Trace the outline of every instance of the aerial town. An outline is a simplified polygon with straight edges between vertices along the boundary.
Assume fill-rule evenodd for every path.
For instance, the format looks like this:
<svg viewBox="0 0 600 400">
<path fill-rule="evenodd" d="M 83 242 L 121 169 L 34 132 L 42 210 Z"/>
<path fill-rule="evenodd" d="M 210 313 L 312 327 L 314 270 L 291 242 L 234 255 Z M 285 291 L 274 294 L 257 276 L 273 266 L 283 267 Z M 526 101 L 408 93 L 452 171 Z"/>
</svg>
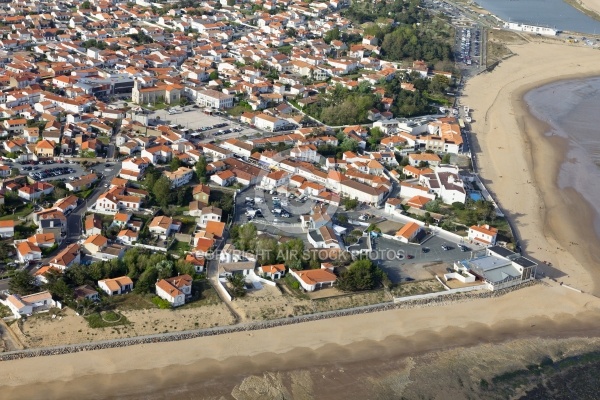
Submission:
<svg viewBox="0 0 600 400">
<path fill-rule="evenodd" d="M 296 316 L 360 305 L 403 302 L 416 296 L 506 289 L 535 279 L 537 263 L 523 255 L 507 219 L 475 170 L 469 139 L 470 108 L 457 102 L 463 80 L 452 62 L 454 49 L 439 36 L 415 31 L 438 22 L 418 7 L 419 1 L 379 2 L 373 11 L 344 0 L 186 1 L 148 2 L 144 1 L 5 2 L 0 13 L 0 82 L 0 156 L 0 313 L 22 347 L 39 347 L 147 335 Z M 478 28 L 464 27 L 456 30 L 463 65 L 475 69 L 484 62 Z M 395 29 L 413 20 L 412 28 Z"/>
</svg>

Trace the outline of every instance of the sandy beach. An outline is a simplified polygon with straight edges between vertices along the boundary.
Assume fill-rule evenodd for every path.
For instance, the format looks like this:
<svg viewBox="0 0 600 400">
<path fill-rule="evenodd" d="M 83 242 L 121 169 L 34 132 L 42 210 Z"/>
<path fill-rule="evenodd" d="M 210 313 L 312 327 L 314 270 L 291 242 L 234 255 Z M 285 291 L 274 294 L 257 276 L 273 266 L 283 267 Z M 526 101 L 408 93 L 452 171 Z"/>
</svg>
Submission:
<svg viewBox="0 0 600 400">
<path fill-rule="evenodd" d="M 557 190 L 557 174 L 566 152 L 565 140 L 558 137 L 543 137 L 548 127 L 530 115 L 523 99 L 524 94 L 532 89 L 554 81 L 600 75 L 597 50 L 546 41 L 541 42 L 511 45 L 510 50 L 517 55 L 502 62 L 493 72 L 480 75 L 467 82 L 462 102 L 472 107 L 474 142 L 480 174 L 491 192 L 495 194 L 502 208 L 510 217 L 522 241 L 522 246 L 528 256 L 538 261 L 548 261 L 554 266 L 543 269 L 548 275 L 582 290 L 597 293 L 600 288 L 600 255 L 597 236 L 593 229 L 593 213 L 588 203 L 577 193 L 571 190 Z"/>
<path fill-rule="evenodd" d="M 199 382 L 209 385 L 212 380 L 228 379 L 271 371 L 315 367 L 332 363 L 349 363 L 362 360 L 396 358 L 458 346 L 501 342 L 509 338 L 580 336 L 589 336 L 600 328 L 600 299 L 558 286 L 536 285 L 501 297 L 455 303 L 442 306 L 389 311 L 279 327 L 265 330 L 194 339 L 185 341 L 134 346 L 75 354 L 17 360 L 0 364 L 3 385 L 0 398 L 73 398 L 80 395 L 89 398 L 103 398 L 117 392 L 141 398 L 146 393 L 167 393 L 171 389 Z"/>
<path fill-rule="evenodd" d="M 574 0 L 581 6 L 598 14 L 600 14 L 600 0 Z"/>
<path fill-rule="evenodd" d="M 369 398 L 364 395 L 375 384 L 356 375 L 340 376 L 354 368 L 368 369 L 374 359 L 387 361 L 396 368 L 401 363 L 409 365 L 418 354 L 481 345 L 496 346 L 515 339 L 537 344 L 543 338 L 597 337 L 600 330 L 600 299 L 592 294 L 600 290 L 598 242 L 591 225 L 590 206 L 576 193 L 556 190 L 556 173 L 565 153 L 563 139 L 542 137 L 546 126 L 529 115 L 522 98 L 528 90 L 555 80 L 600 75 L 598 50 L 550 42 L 517 44 L 509 46 L 515 56 L 502 62 L 492 73 L 485 73 L 468 81 L 462 103 L 471 106 L 478 164 L 484 181 L 516 226 L 527 256 L 537 260 L 551 262 L 553 267 L 544 268 L 545 274 L 585 292 L 579 293 L 546 279 L 546 283 L 515 291 L 502 297 L 472 300 L 433 307 L 405 309 L 358 315 L 256 331 L 182 341 L 18 360 L 0 363 L 0 398 L 106 398 L 119 393 L 120 398 L 165 398 L 198 390 L 202 398 L 266 399 L 271 398 Z M 305 379 L 298 375 L 286 387 L 277 373 L 328 366 L 320 378 Z M 410 379 L 394 375 L 393 393 L 379 398 L 397 398 Z M 513 353 L 500 354 L 502 359 L 526 357 L 530 353 L 512 348 Z M 386 379 L 383 372 L 371 372 L 381 379 Z"/>
</svg>

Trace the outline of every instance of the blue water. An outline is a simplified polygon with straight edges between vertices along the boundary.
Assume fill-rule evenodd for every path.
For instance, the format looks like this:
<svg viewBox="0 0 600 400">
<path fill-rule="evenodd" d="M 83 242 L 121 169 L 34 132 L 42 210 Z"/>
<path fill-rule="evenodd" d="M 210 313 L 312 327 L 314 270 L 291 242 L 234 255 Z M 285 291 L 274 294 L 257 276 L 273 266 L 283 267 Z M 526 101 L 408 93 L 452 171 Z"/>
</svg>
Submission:
<svg viewBox="0 0 600 400">
<path fill-rule="evenodd" d="M 480 193 L 474 192 L 470 192 L 469 194 L 470 198 L 474 201 L 478 201 L 482 199 L 483 198 Z"/>
<path fill-rule="evenodd" d="M 582 13 L 562 0 L 474 0 L 480 6 L 506 21 L 526 23 L 537 25 L 549 26 L 559 30 L 586 33 L 596 33 L 600 34 L 600 22 Z"/>
</svg>

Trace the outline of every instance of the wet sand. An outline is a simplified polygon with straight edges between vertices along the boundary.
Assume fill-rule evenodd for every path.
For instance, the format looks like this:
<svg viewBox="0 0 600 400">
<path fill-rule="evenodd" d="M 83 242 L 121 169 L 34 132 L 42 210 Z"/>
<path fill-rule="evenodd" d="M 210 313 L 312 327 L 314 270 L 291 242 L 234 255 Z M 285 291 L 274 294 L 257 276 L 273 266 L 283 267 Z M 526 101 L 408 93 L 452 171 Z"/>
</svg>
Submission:
<svg viewBox="0 0 600 400">
<path fill-rule="evenodd" d="M 531 115 L 523 96 L 532 89 L 560 80 L 582 78 L 600 75 L 597 50 L 551 43 L 529 43 L 509 46 L 516 56 L 504 61 L 491 73 L 482 74 L 467 82 L 462 102 L 472 107 L 474 142 L 479 170 L 485 184 L 496 197 L 515 227 L 526 255 L 540 262 L 547 261 L 553 266 L 540 269 L 546 274 L 582 290 L 596 293 L 600 292 L 600 242 L 593 227 L 594 213 L 588 202 L 572 189 L 559 189 L 557 176 L 568 149 L 567 141 L 559 136 L 546 137 L 549 127 Z"/>
</svg>

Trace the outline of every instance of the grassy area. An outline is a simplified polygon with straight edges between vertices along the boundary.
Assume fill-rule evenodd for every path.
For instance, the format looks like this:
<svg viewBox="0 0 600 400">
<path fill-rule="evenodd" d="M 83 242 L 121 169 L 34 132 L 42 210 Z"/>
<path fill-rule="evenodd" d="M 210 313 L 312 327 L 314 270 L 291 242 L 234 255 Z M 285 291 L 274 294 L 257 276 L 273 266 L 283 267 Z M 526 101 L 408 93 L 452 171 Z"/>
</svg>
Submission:
<svg viewBox="0 0 600 400">
<path fill-rule="evenodd" d="M 430 280 L 421 281 L 413 282 L 409 282 L 400 284 L 392 289 L 391 291 L 394 296 L 399 297 L 413 296 L 444 291 L 445 289 L 435 278 Z"/>
<path fill-rule="evenodd" d="M 139 310 L 143 309 L 156 308 L 156 306 L 152 303 L 151 298 L 146 296 L 135 293 L 129 293 L 124 295 L 109 297 L 106 301 L 110 308 L 112 308 L 124 311 L 125 310 Z"/>
<path fill-rule="evenodd" d="M 27 203 L 20 206 L 16 208 L 14 214 L 10 214 L 0 217 L 0 220 L 16 220 L 20 218 L 18 217 L 24 217 L 28 215 L 32 212 L 33 212 L 33 207 L 31 204 Z"/>
<path fill-rule="evenodd" d="M 227 110 L 227 112 L 230 116 L 235 117 L 237 117 L 243 114 L 245 112 L 250 111 L 252 110 L 247 108 L 247 107 L 240 105 L 239 105 Z"/>
<path fill-rule="evenodd" d="M 8 317 L 13 316 L 13 314 L 8 306 L 6 306 L 2 304 L 0 304 L 0 318 Z"/>
<path fill-rule="evenodd" d="M 174 244 L 170 247 L 169 252 L 181 254 L 185 254 L 183 253 L 191 250 L 190 244 L 176 240 L 174 240 Z"/>
<path fill-rule="evenodd" d="M 104 145 L 108 145 L 110 142 L 110 138 L 107 136 L 98 136 L 95 138 L 104 144 Z"/>
<path fill-rule="evenodd" d="M 180 309 L 200 307 L 210 305 L 216 305 L 221 303 L 221 300 L 218 295 L 215 289 L 206 281 L 193 281 L 192 287 L 193 299 L 188 303 L 178 308 Z"/>
<path fill-rule="evenodd" d="M 126 317 L 119 313 L 112 311 L 103 311 L 105 312 L 91 314 L 85 318 L 91 328 L 104 328 L 130 324 Z"/>
</svg>

